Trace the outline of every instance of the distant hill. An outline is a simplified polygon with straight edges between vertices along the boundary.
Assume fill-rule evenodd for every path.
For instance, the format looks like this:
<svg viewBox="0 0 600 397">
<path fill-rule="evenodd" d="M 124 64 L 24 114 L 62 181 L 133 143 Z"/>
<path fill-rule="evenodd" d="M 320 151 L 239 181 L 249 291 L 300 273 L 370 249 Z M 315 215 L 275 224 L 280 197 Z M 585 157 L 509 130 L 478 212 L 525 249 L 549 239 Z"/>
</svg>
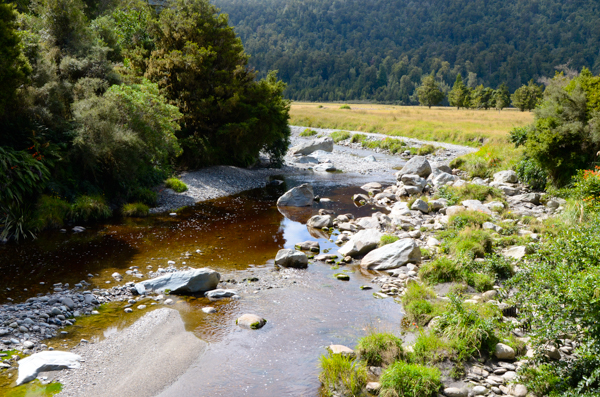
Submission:
<svg viewBox="0 0 600 397">
<path fill-rule="evenodd" d="M 230 22 L 242 39 L 247 52 L 252 55 L 251 64 L 264 75 L 268 70 L 277 69 L 281 78 L 288 83 L 287 97 L 300 100 L 371 100 L 412 103 L 411 96 L 422 75 L 433 72 L 450 87 L 459 71 L 472 86 L 480 83 L 493 88 L 505 82 L 512 91 L 531 79 L 553 75 L 556 66 L 566 64 L 577 69 L 587 65 L 594 73 L 600 72 L 600 7 L 598 1 L 578 0 L 433 0 L 425 1 L 381 0 L 214 0 L 215 4 L 230 16 Z"/>
</svg>

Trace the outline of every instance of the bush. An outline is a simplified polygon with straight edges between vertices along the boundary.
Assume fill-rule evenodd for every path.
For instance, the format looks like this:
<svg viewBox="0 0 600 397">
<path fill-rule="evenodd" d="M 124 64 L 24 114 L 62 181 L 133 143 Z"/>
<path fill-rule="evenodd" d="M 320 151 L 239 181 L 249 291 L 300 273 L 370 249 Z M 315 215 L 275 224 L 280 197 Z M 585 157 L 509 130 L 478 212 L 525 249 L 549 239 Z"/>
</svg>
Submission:
<svg viewBox="0 0 600 397">
<path fill-rule="evenodd" d="M 453 350 L 446 340 L 441 338 L 433 332 L 420 332 L 413 346 L 413 352 L 412 359 L 419 363 L 432 365 L 449 359 L 454 359 Z"/>
<path fill-rule="evenodd" d="M 330 136 L 336 144 L 337 143 L 346 139 L 350 138 L 351 134 L 349 132 L 345 131 L 335 131 L 331 133 Z"/>
<path fill-rule="evenodd" d="M 360 143 L 366 140 L 367 138 L 367 136 L 363 134 L 353 134 L 351 138 L 351 142 L 354 143 Z"/>
<path fill-rule="evenodd" d="M 425 397 L 436 396 L 442 385 L 440 371 L 436 368 L 431 368 L 415 364 L 398 361 L 385 370 L 382 375 L 380 380 L 381 386 L 380 396 L 385 397 Z"/>
<path fill-rule="evenodd" d="M 407 320 L 417 326 L 424 326 L 434 317 L 443 311 L 445 304 L 443 301 L 438 301 L 435 293 L 429 288 L 421 284 L 415 282 L 413 283 L 409 283 L 404 294 L 401 299 Z"/>
<path fill-rule="evenodd" d="M 320 359 L 321 371 L 319 375 L 319 379 L 324 387 L 324 394 L 328 396 L 333 396 L 337 393 L 344 395 L 350 394 L 359 396 L 367 382 L 367 373 L 366 368 L 363 363 L 355 361 L 350 358 L 340 354 L 336 354 L 328 353 L 328 356 L 323 355 Z"/>
<path fill-rule="evenodd" d="M 352 108 L 348 105 L 346 104 L 345 104 L 341 106 L 340 105 L 340 109 L 346 109 L 348 110 Z"/>
<path fill-rule="evenodd" d="M 479 229 L 466 228 L 460 232 L 456 238 L 446 243 L 450 248 L 450 252 L 456 256 L 463 254 L 481 258 L 492 251 L 492 240 L 490 232 Z"/>
<path fill-rule="evenodd" d="M 157 201 L 157 193 L 151 189 L 147 188 L 136 188 L 130 196 L 131 201 L 139 202 L 151 207 L 156 205 Z"/>
<path fill-rule="evenodd" d="M 181 193 L 188 190 L 188 189 L 187 185 L 183 182 L 176 178 L 170 178 L 165 181 L 165 185 L 166 187 L 171 189 L 178 193 Z"/>
<path fill-rule="evenodd" d="M 440 257 L 431 262 L 425 263 L 419 268 L 419 277 L 424 281 L 430 284 L 437 284 L 447 282 L 462 280 L 462 274 L 461 276 L 462 269 L 459 263 L 447 257 Z"/>
<path fill-rule="evenodd" d="M 71 210 L 71 216 L 74 220 L 86 222 L 104 220 L 108 218 L 113 214 L 110 208 L 103 197 L 99 196 L 88 196 L 84 195 L 78 197 L 73 204 Z"/>
<path fill-rule="evenodd" d="M 57 197 L 42 195 L 36 205 L 36 209 L 34 215 L 34 223 L 37 229 L 41 230 L 49 228 L 62 228 L 71 210 L 71 207 L 69 203 Z"/>
<path fill-rule="evenodd" d="M 475 288 L 479 292 L 484 292 L 492 289 L 494 285 L 494 280 L 491 276 L 487 274 L 477 273 L 468 273 L 467 278 L 467 283 Z"/>
<path fill-rule="evenodd" d="M 373 333 L 360 339 L 355 350 L 361 360 L 365 360 L 368 366 L 386 366 L 398 360 L 402 359 L 403 355 L 402 340 L 394 335 L 387 333 Z"/>
<path fill-rule="evenodd" d="M 462 211 L 450 217 L 448 222 L 448 226 L 456 229 L 461 230 L 468 226 L 473 227 L 482 225 L 486 222 L 491 221 L 491 217 L 484 213 L 476 211 L 466 210 L 467 211 Z"/>
<path fill-rule="evenodd" d="M 381 247 L 385 245 L 393 243 L 399 240 L 399 237 L 394 235 L 389 235 L 385 234 L 387 235 L 383 235 L 380 240 L 379 247 Z"/>
<path fill-rule="evenodd" d="M 420 155 L 426 155 L 431 154 L 436 152 L 437 148 L 434 146 L 430 144 L 426 144 L 417 149 L 417 154 Z"/>
<path fill-rule="evenodd" d="M 538 190 L 544 190 L 546 187 L 548 179 L 548 175 L 546 171 L 539 166 L 535 161 L 525 155 L 522 160 L 517 163 L 514 168 L 518 176 L 519 180 L 527 184 L 531 189 Z"/>
<path fill-rule="evenodd" d="M 125 204 L 122 209 L 122 215 L 129 217 L 144 217 L 148 216 L 149 212 L 149 207 L 142 203 L 132 203 L 128 204 Z"/>
<path fill-rule="evenodd" d="M 304 137 L 308 137 L 317 135 L 317 132 L 313 130 L 307 128 L 302 132 L 301 132 L 299 136 Z"/>
</svg>

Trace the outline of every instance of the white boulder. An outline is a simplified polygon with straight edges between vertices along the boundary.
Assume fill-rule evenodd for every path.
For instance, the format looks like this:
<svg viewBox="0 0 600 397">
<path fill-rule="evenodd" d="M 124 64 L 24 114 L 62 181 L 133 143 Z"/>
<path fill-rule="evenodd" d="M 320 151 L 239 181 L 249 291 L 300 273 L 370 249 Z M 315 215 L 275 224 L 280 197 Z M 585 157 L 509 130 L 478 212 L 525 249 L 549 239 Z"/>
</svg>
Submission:
<svg viewBox="0 0 600 397">
<path fill-rule="evenodd" d="M 21 385 L 35 379 L 40 372 L 53 371 L 67 369 L 76 369 L 80 368 L 81 356 L 69 352 L 59 351 L 45 351 L 31 355 L 18 361 L 19 365 L 18 372 L 17 385 Z"/>
<path fill-rule="evenodd" d="M 338 251 L 339 254 L 344 257 L 349 256 L 353 257 L 359 255 L 364 254 L 376 248 L 380 241 L 383 234 L 378 229 L 366 229 L 360 231 L 351 237 L 349 241 L 344 244 Z"/>
<path fill-rule="evenodd" d="M 220 280 L 220 274 L 209 268 L 202 268 L 198 269 L 193 269 L 186 271 L 180 271 L 166 274 L 157 278 L 143 281 L 135 284 L 135 288 L 139 294 L 143 294 L 149 291 L 163 293 L 168 289 L 171 293 L 180 294 L 202 292 L 214 289 L 218 284 Z"/>
<path fill-rule="evenodd" d="M 361 260 L 361 267 L 372 270 L 386 270 L 398 268 L 409 263 L 419 263 L 421 260 L 421 253 L 420 249 L 413 239 L 409 238 L 405 238 L 371 251 Z"/>
<path fill-rule="evenodd" d="M 277 202 L 277 206 L 286 206 L 297 207 L 312 206 L 314 199 L 314 194 L 312 186 L 309 184 L 304 184 L 293 188 L 285 193 L 279 198 Z"/>
</svg>

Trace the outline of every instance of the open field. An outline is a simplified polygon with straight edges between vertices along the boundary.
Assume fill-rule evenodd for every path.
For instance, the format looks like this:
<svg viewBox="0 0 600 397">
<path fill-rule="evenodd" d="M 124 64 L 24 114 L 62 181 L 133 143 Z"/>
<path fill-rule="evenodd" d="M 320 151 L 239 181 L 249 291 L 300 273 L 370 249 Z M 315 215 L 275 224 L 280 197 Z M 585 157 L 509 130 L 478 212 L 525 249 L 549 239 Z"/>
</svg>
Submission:
<svg viewBox="0 0 600 397">
<path fill-rule="evenodd" d="M 430 109 L 419 106 L 401 106 L 366 104 L 350 104 L 350 109 L 339 109 L 342 104 L 332 103 L 315 103 L 293 102 L 290 113 L 291 117 L 290 124 L 319 128 L 329 128 L 380 133 L 384 134 L 411 137 L 426 140 L 446 142 L 478 147 L 485 143 L 505 143 L 509 131 L 514 127 L 525 126 L 533 121 L 533 113 L 521 112 L 516 109 L 506 109 L 501 111 L 487 110 L 457 109 L 453 107 L 434 107 Z"/>
</svg>

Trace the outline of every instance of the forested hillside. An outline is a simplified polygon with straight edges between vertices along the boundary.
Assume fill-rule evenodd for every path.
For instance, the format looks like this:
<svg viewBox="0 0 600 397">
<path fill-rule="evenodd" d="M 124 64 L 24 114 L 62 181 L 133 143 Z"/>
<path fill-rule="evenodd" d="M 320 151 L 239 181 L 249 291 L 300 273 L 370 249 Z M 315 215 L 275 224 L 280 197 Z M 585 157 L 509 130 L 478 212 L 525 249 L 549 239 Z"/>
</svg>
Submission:
<svg viewBox="0 0 600 397">
<path fill-rule="evenodd" d="M 480 83 L 494 88 L 505 82 L 511 91 L 533 79 L 543 76 L 553 77 L 556 66 L 566 64 L 575 69 L 586 66 L 596 73 L 600 71 L 600 60 L 598 45 L 600 41 L 599 4 L 588 0 L 563 1 L 551 0 L 450 0 L 411 1 L 403 0 L 375 0 L 366 2 L 354 0 L 214 0 L 215 4 L 228 14 L 247 51 L 251 56 L 250 64 L 262 72 L 277 69 L 282 80 L 288 83 L 287 96 L 299 100 L 349 100 L 368 99 L 406 103 L 417 103 L 414 91 L 423 74 L 435 73 L 439 81 L 451 86 L 459 72 L 473 88 Z"/>
</svg>

